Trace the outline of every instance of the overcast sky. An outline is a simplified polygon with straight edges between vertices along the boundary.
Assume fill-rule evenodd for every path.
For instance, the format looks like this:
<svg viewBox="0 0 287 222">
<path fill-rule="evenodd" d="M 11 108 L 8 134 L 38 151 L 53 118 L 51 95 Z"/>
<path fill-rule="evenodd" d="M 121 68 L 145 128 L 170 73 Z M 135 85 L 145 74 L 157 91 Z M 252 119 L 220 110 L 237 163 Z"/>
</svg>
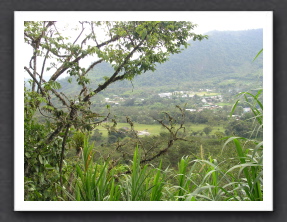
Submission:
<svg viewBox="0 0 287 222">
<path fill-rule="evenodd" d="M 46 12 L 15 12 L 19 13 L 24 20 L 29 21 L 37 20 L 38 21 L 64 21 L 68 22 L 85 21 L 128 21 L 126 20 L 135 21 L 191 21 L 199 25 L 198 30 L 201 32 L 205 32 L 213 30 L 242 30 L 259 28 L 263 28 L 269 12 L 263 11 L 150 11 L 152 12 L 144 11 L 105 11 L 72 12 L 68 11 L 62 12 Z"/>
<path fill-rule="evenodd" d="M 195 30 L 196 33 L 204 33 L 210 31 L 216 30 L 221 31 L 232 30 L 234 31 L 239 30 L 243 30 L 263 28 L 266 20 L 266 17 L 268 13 L 264 12 L 190 12 L 190 20 L 199 25 Z"/>
</svg>

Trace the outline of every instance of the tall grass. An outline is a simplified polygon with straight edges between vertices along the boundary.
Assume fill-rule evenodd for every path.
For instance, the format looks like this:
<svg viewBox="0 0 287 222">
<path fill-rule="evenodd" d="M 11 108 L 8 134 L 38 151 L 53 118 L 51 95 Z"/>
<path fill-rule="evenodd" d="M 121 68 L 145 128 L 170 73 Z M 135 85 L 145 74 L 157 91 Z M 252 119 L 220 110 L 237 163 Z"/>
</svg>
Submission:
<svg viewBox="0 0 287 222">
<path fill-rule="evenodd" d="M 93 164 L 93 151 L 94 145 L 88 143 L 88 138 L 85 138 L 84 142 L 84 146 L 82 158 L 82 165 L 77 165 L 76 170 L 78 178 L 77 180 L 75 192 L 75 199 L 78 201 L 91 201 L 114 200 L 118 200 L 120 196 L 120 190 L 119 185 L 115 185 L 115 178 L 111 177 L 108 171 L 107 164 L 108 166 L 108 161 L 106 161 L 102 164 Z"/>
<path fill-rule="evenodd" d="M 244 178 L 240 183 L 240 185 L 245 192 L 249 200 L 256 201 L 263 200 L 263 141 L 257 141 L 244 138 L 232 137 L 227 140 L 225 144 L 233 141 L 240 161 L 240 164 L 233 167 L 228 171 L 232 171 L 234 169 L 239 168 L 239 174 L 243 172 Z M 252 94 L 247 92 L 240 93 L 239 96 L 243 96 L 245 100 L 250 107 L 254 116 L 253 118 L 257 123 L 257 129 L 253 130 L 258 132 L 258 131 L 263 129 L 263 104 L 261 103 L 259 98 L 261 97 L 263 91 L 261 88 L 256 94 Z M 254 145 L 254 149 L 246 149 L 244 152 L 244 145 L 247 142 L 252 142 Z M 232 112 L 234 111 L 236 107 L 237 102 L 233 107 Z"/>
<path fill-rule="evenodd" d="M 240 142 L 239 138 L 231 137 L 226 143 L 233 141 L 236 148 L 237 154 L 240 161 L 240 164 L 234 166 L 227 171 L 230 172 L 238 168 L 238 176 L 237 184 L 238 182 L 238 187 L 242 189 L 247 196 L 243 198 L 241 196 L 240 200 L 261 201 L 263 200 L 263 151 L 262 153 L 263 147 L 263 142 L 254 142 L 254 149 L 244 150 L 244 143 Z M 241 138 L 244 140 L 246 138 Z"/>
<path fill-rule="evenodd" d="M 223 150 L 229 142 L 233 142 L 237 155 L 235 158 L 239 163 L 228 169 L 223 168 L 225 162 L 218 163 L 216 159 L 209 157 L 209 160 L 204 160 L 202 154 L 201 159 L 197 159 L 190 162 L 193 169 L 198 164 L 201 166 L 196 168 L 199 169 L 199 173 L 187 173 L 187 164 L 186 159 L 181 159 L 179 167 L 180 171 L 179 172 L 180 181 L 179 185 L 181 188 L 179 194 L 180 196 L 179 200 L 202 200 L 225 201 L 235 200 L 236 201 L 263 201 L 263 142 L 247 139 L 249 138 L 235 137 L 231 137 L 224 143 Z M 254 116 L 254 120 L 256 120 L 259 126 L 258 129 L 263 129 L 263 106 L 259 99 L 262 92 L 260 89 L 255 95 L 248 93 L 241 93 L 250 106 Z M 185 181 L 197 181 L 200 183 L 193 182 L 193 188 L 191 192 L 188 192 L 192 186 L 187 186 Z M 246 149 L 244 145 L 248 143 L 253 143 L 253 149 Z M 232 110 L 231 116 L 234 111 L 238 102 L 236 102 Z M 245 95 L 249 95 L 253 100 L 252 101 Z M 203 153 L 203 150 L 201 146 L 201 153 Z M 196 179 L 197 175 L 200 179 Z"/>
<path fill-rule="evenodd" d="M 162 199 L 165 175 L 161 169 L 161 162 L 158 168 L 151 167 L 148 165 L 141 166 L 140 161 L 140 156 L 136 147 L 131 167 L 130 174 L 124 172 L 119 178 L 115 176 L 115 170 L 108 171 L 108 160 L 100 164 L 92 162 L 93 145 L 88 144 L 88 140 L 85 139 L 82 164 L 76 166 L 78 177 L 75 190 L 75 200 L 80 201 L 116 201 L 120 200 L 129 201 L 157 201 Z"/>
<path fill-rule="evenodd" d="M 131 169 L 131 175 L 124 175 L 124 179 L 121 181 L 122 199 L 128 201 L 160 201 L 163 194 L 163 191 L 165 175 L 161 169 L 162 163 L 159 164 L 159 168 L 152 168 L 148 165 L 141 166 L 140 161 L 140 156 L 137 147 L 134 153 L 133 161 Z"/>
<path fill-rule="evenodd" d="M 178 164 L 178 168 L 175 172 L 167 169 L 162 171 L 161 166 L 161 162 L 158 168 L 147 165 L 140 166 L 140 156 L 137 149 L 135 151 L 130 174 L 124 174 L 116 180 L 113 176 L 113 171 L 109 172 L 107 168 L 108 163 L 104 162 L 101 164 L 89 164 L 84 162 L 82 167 L 77 165 L 77 170 L 78 178 L 75 193 L 75 200 L 86 200 L 100 201 L 98 200 L 116 201 L 120 200 L 127 201 L 202 201 L 206 200 L 211 201 L 258 201 L 263 200 L 262 157 L 259 152 L 263 143 L 258 143 L 254 150 L 244 150 L 238 138 L 229 138 L 233 141 L 238 152 L 238 164 L 226 170 L 222 167 L 225 163 L 218 163 L 217 160 L 210 157 L 208 160 L 201 159 L 191 160 L 187 157 L 182 157 Z M 90 158 L 82 158 L 86 161 Z M 83 166 L 88 166 L 86 169 Z"/>
<path fill-rule="evenodd" d="M 136 146 L 133 158 L 130 165 L 123 167 L 129 171 L 118 172 L 116 169 L 109 170 L 109 161 L 103 161 L 93 162 L 94 149 L 94 144 L 89 144 L 88 137 L 84 139 L 82 158 L 82 162 L 76 166 L 76 172 L 77 176 L 74 191 L 75 195 L 74 200 L 81 201 L 263 201 L 263 142 L 240 137 L 230 137 L 226 141 L 223 147 L 222 152 L 227 148 L 227 144 L 232 143 L 234 145 L 228 147 L 236 150 L 237 156 L 225 160 L 219 163 L 218 161 L 210 156 L 205 160 L 204 150 L 202 146 L 200 148 L 200 157 L 195 159 L 185 156 L 180 159 L 177 169 L 162 169 L 162 163 L 160 160 L 158 168 L 149 164 L 144 165 L 140 164 L 141 157 L 140 152 Z M 254 99 L 253 108 L 254 118 L 263 129 L 263 107 L 258 98 L 262 91 L 260 91 L 254 96 L 249 96 Z M 230 160 L 238 162 L 234 166 L 227 168 L 228 164 Z M 249 145 L 247 150 L 246 146 L 247 142 Z M 232 110 L 235 111 L 236 104 Z M 250 144 L 254 144 L 251 149 Z"/>
</svg>

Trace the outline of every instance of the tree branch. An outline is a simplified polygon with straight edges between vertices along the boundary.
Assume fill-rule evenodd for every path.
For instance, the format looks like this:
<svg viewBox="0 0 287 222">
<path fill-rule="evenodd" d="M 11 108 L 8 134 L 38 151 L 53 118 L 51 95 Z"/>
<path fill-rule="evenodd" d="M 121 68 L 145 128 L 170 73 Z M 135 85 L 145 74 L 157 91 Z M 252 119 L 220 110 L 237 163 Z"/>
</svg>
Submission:
<svg viewBox="0 0 287 222">
<path fill-rule="evenodd" d="M 96 94 L 101 91 L 105 89 L 107 86 L 116 81 L 120 79 L 120 78 L 116 79 L 115 79 L 122 68 L 127 64 L 129 60 L 132 56 L 139 48 L 144 42 L 145 40 L 144 38 L 127 56 L 123 62 L 117 69 L 114 73 L 106 82 L 101 85 L 99 85 L 97 89 L 92 92 L 95 94 Z M 86 102 L 87 101 L 94 95 L 91 94 L 89 94 L 82 100 Z M 123 78 L 125 77 L 124 74 L 121 78 Z"/>
<path fill-rule="evenodd" d="M 91 64 L 88 68 L 85 73 L 82 74 L 82 76 L 86 75 L 94 66 L 104 61 L 105 60 L 101 59 Z"/>
<path fill-rule="evenodd" d="M 39 84 L 41 85 L 43 77 L 44 70 L 47 58 L 50 51 L 48 49 L 45 56 L 42 66 L 42 68 L 40 77 L 40 81 Z M 38 89 L 39 91 L 39 88 Z"/>
<path fill-rule="evenodd" d="M 40 89 L 42 95 L 45 96 L 45 94 L 40 84 L 36 78 L 30 71 L 26 66 L 24 68 L 28 73 L 34 81 L 38 86 L 38 89 Z"/>
<path fill-rule="evenodd" d="M 82 26 L 82 29 L 80 33 L 73 43 L 73 46 L 75 44 L 82 34 L 85 28 L 84 27 L 83 23 L 79 22 Z"/>
<path fill-rule="evenodd" d="M 64 105 L 67 107 L 69 107 L 71 106 L 67 104 L 67 103 L 56 90 L 52 89 L 51 90 L 56 97 L 58 97 L 58 98 L 62 103 Z M 46 82 L 43 78 L 42 80 L 45 84 L 47 81 Z M 37 74 L 39 75 L 38 72 Z"/>
<path fill-rule="evenodd" d="M 62 143 L 61 154 L 59 166 L 60 182 L 61 187 L 63 186 L 62 175 L 63 177 L 62 172 L 63 164 L 65 149 L 66 142 L 70 126 L 70 125 L 69 123 L 66 127 L 66 128 L 63 139 Z M 61 190 L 61 197 L 62 195 L 62 188 Z"/>
</svg>

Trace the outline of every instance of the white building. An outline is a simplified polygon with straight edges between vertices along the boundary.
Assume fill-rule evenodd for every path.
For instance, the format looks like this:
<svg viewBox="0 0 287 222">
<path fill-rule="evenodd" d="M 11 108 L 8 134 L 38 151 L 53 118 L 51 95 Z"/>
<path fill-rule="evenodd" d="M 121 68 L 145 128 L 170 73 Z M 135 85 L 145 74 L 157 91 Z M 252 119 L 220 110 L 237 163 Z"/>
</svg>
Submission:
<svg viewBox="0 0 287 222">
<path fill-rule="evenodd" d="M 247 112 L 251 112 L 251 108 L 249 107 L 245 107 L 247 108 L 243 108 L 243 112 L 246 113 Z"/>
<path fill-rule="evenodd" d="M 197 110 L 195 109 L 184 109 L 191 112 L 195 112 Z"/>
<path fill-rule="evenodd" d="M 158 94 L 161 98 L 165 97 L 169 97 L 173 94 L 171 93 L 161 93 L 159 94 Z"/>
<path fill-rule="evenodd" d="M 137 135 L 142 136 L 140 135 L 148 136 L 151 134 L 146 130 L 142 131 L 138 131 L 137 134 Z"/>
</svg>

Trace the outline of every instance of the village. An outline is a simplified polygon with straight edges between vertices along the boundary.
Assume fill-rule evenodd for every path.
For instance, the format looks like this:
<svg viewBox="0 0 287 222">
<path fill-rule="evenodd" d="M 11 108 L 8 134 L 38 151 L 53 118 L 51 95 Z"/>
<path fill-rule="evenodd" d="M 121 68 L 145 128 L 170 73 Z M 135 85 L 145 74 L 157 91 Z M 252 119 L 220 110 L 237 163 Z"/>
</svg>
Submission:
<svg viewBox="0 0 287 222">
<path fill-rule="evenodd" d="M 185 108 L 185 112 L 190 112 L 199 113 L 205 110 L 211 110 L 215 111 L 227 108 L 225 106 L 229 104 L 228 96 L 224 95 L 224 96 L 220 93 L 213 89 L 198 89 L 195 91 L 175 91 L 169 92 L 151 93 L 147 93 L 147 95 L 144 99 L 142 95 L 130 95 L 128 96 L 124 94 L 114 95 L 116 94 L 105 95 L 109 97 L 104 97 L 100 102 L 102 106 L 106 106 L 122 108 L 129 107 L 129 108 L 136 107 L 150 107 L 146 109 L 148 109 L 155 104 L 161 104 L 163 105 L 169 103 L 168 101 L 171 100 L 170 103 L 184 102 L 184 103 L 188 104 Z M 252 111 L 250 107 L 242 107 L 242 112 L 226 116 L 236 120 L 240 120 L 243 115 Z M 140 137 L 151 136 L 152 134 L 149 129 L 145 129 L 135 130 L 136 135 Z M 126 135 L 131 131 L 130 127 L 125 126 L 120 128 L 121 133 Z M 137 119 L 140 124 L 142 120 Z M 143 113 L 139 115 L 136 115 L 137 117 L 141 115 L 142 117 Z"/>
<path fill-rule="evenodd" d="M 195 112 L 199 112 L 205 109 L 210 109 L 210 110 L 222 108 L 222 106 L 218 105 L 215 104 L 223 102 L 223 97 L 217 93 L 211 91 L 213 90 L 209 89 L 200 89 L 199 92 L 187 91 L 175 91 L 171 92 L 159 93 L 157 95 L 159 98 L 166 99 L 182 98 L 189 99 L 193 98 L 195 96 L 199 96 L 203 105 L 199 107 L 195 108 L 187 108 L 186 111 Z M 124 105 L 124 102 L 128 99 L 134 99 L 135 101 L 135 105 L 140 104 L 146 99 L 142 98 L 124 98 L 117 95 L 113 95 L 112 98 L 104 98 L 103 103 L 109 104 L 115 106 Z"/>
</svg>

